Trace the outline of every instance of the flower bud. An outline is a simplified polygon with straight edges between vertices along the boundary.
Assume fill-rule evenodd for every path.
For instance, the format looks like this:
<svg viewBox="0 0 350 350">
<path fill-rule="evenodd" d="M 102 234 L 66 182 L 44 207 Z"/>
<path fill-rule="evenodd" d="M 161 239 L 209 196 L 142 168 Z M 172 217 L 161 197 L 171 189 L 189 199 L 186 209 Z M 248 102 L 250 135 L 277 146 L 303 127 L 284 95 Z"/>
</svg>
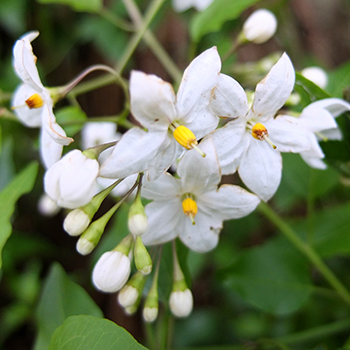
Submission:
<svg viewBox="0 0 350 350">
<path fill-rule="evenodd" d="M 243 26 L 243 34 L 246 40 L 259 44 L 263 43 L 270 39 L 275 33 L 277 28 L 277 19 L 273 13 L 265 9 L 259 9 L 251 14 L 245 22 Z"/>
<path fill-rule="evenodd" d="M 44 193 L 40 198 L 38 204 L 38 210 L 42 215 L 47 216 L 51 216 L 49 217 L 56 215 L 61 209 L 48 195 Z"/>
<path fill-rule="evenodd" d="M 119 304 L 125 308 L 131 307 L 133 305 L 137 306 L 143 289 L 145 284 L 146 279 L 142 273 L 138 271 L 133 275 L 127 283 L 121 290 L 118 295 L 118 300 Z"/>
<path fill-rule="evenodd" d="M 86 255 L 90 254 L 96 246 L 94 243 L 83 237 L 80 237 L 76 245 L 76 249 L 80 254 L 85 256 Z"/>
<path fill-rule="evenodd" d="M 129 230 L 133 235 L 138 236 L 139 236 L 146 232 L 148 228 L 148 219 L 143 204 L 142 204 L 140 196 L 137 196 L 134 202 L 131 206 L 129 210 L 128 219 L 128 226 Z"/>
<path fill-rule="evenodd" d="M 73 150 L 65 155 L 64 157 L 48 169 L 45 175 L 44 180 L 45 191 L 59 206 L 71 209 L 77 208 L 90 202 L 95 192 L 96 180 L 99 170 L 99 164 L 96 159 L 91 159 L 85 155 L 79 150 Z"/>
<path fill-rule="evenodd" d="M 142 241 L 142 239 L 140 236 L 136 236 L 135 240 L 134 253 L 134 261 L 137 269 L 144 275 L 148 275 L 152 270 L 152 260 L 147 250 Z"/>
<path fill-rule="evenodd" d="M 323 89 L 327 86 L 328 81 L 328 77 L 326 73 L 322 68 L 318 67 L 307 67 L 302 70 L 301 73 L 304 77 L 311 81 L 318 86 Z"/>
<path fill-rule="evenodd" d="M 78 208 L 79 209 L 75 209 L 68 214 L 65 219 L 63 225 L 64 229 L 69 235 L 73 236 L 77 236 L 84 232 L 87 228 L 90 223 L 91 219 L 89 217 L 82 209 Z"/>
<path fill-rule="evenodd" d="M 171 312 L 177 317 L 187 317 L 191 312 L 193 308 L 193 296 L 191 291 L 188 288 L 183 291 L 174 291 L 171 293 L 169 303 Z"/>
<path fill-rule="evenodd" d="M 156 307 L 144 307 L 143 312 L 143 317 L 145 321 L 150 323 L 155 321 L 158 315 L 158 306 Z"/>
<path fill-rule="evenodd" d="M 128 256 L 123 253 L 119 251 L 114 251 L 105 252 L 100 258 L 96 264 L 93 271 L 92 278 L 93 283 L 97 289 L 106 292 L 115 292 L 119 290 L 124 286 L 127 281 L 129 277 L 131 268 L 130 265 L 130 260 Z"/>
</svg>

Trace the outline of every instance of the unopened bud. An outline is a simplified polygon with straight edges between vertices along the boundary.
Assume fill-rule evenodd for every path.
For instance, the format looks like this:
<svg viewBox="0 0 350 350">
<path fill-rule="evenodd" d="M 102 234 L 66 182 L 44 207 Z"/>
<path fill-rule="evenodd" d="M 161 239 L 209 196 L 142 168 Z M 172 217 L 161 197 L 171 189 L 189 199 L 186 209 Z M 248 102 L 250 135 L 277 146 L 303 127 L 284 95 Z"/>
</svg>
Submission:
<svg viewBox="0 0 350 350">
<path fill-rule="evenodd" d="M 144 307 L 143 312 L 143 317 L 145 321 L 150 323 L 155 321 L 158 315 L 158 307 Z"/>
<path fill-rule="evenodd" d="M 171 312 L 177 317 L 187 317 L 191 312 L 193 308 L 193 299 L 192 292 L 188 288 L 182 291 L 173 291 L 170 296 L 169 303 Z"/>
<path fill-rule="evenodd" d="M 127 283 L 121 290 L 118 295 L 118 300 L 119 304 L 125 308 L 129 307 L 133 305 L 138 305 L 138 300 L 140 299 L 145 283 L 146 279 L 142 273 L 138 271 L 133 275 Z"/>
<path fill-rule="evenodd" d="M 51 216 L 49 217 L 56 215 L 61 209 L 45 192 L 40 198 L 38 204 L 38 210 L 42 215 L 47 216 Z"/>
<path fill-rule="evenodd" d="M 142 241 L 142 239 L 140 236 L 136 236 L 135 240 L 134 253 L 134 260 L 136 268 L 144 275 L 148 275 L 152 270 L 152 260 L 147 250 Z"/>
<path fill-rule="evenodd" d="M 304 68 L 301 72 L 302 75 L 309 80 L 323 89 L 327 86 L 328 81 L 328 77 L 326 73 L 322 68 L 318 67 L 314 66 L 316 67 L 310 67 Z"/>
<path fill-rule="evenodd" d="M 263 43 L 270 39 L 275 33 L 277 28 L 277 20 L 275 16 L 272 12 L 265 9 L 259 9 L 251 14 L 245 22 L 243 26 L 243 34 L 246 40 L 259 44 Z"/>
<path fill-rule="evenodd" d="M 87 228 L 90 223 L 91 219 L 90 218 L 82 209 L 78 208 L 79 209 L 75 209 L 68 214 L 65 219 L 63 225 L 64 229 L 69 235 L 73 236 L 77 236 L 83 233 Z"/>
<path fill-rule="evenodd" d="M 80 254 L 85 256 L 86 255 L 90 254 L 96 246 L 94 243 L 86 239 L 87 238 L 80 237 L 76 245 L 76 249 Z"/>
<path fill-rule="evenodd" d="M 142 204 L 140 196 L 137 196 L 134 202 L 131 206 L 129 210 L 128 219 L 128 226 L 129 230 L 133 235 L 138 236 L 139 236 L 146 232 L 148 228 L 148 219 L 143 204 Z"/>
</svg>

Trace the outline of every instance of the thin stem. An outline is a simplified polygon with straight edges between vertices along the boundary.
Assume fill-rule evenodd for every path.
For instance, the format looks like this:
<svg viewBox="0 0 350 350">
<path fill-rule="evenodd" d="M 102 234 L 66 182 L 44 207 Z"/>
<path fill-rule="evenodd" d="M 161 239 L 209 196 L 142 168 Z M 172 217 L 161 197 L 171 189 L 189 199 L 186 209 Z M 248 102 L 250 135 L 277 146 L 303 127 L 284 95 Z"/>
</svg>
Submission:
<svg viewBox="0 0 350 350">
<path fill-rule="evenodd" d="M 320 272 L 332 287 L 336 290 L 346 303 L 350 305 L 350 294 L 349 292 L 342 283 L 324 263 L 315 250 L 311 247 L 299 237 L 295 231 L 280 217 L 265 203 L 261 202 L 258 207 L 258 210 L 266 216 L 270 221 L 276 225 L 287 239 L 304 255 L 309 259 Z"/>
<path fill-rule="evenodd" d="M 142 24 L 137 30 L 131 39 L 120 61 L 117 65 L 117 73 L 121 74 L 130 58 L 135 50 L 141 39 L 144 35 L 152 21 L 155 16 L 165 0 L 153 0 L 153 1 L 148 9 L 144 18 L 144 22 Z"/>
<path fill-rule="evenodd" d="M 170 75 L 174 80 L 176 84 L 180 83 L 182 77 L 182 73 L 174 62 L 158 41 L 154 35 L 151 30 L 147 29 L 144 35 L 143 39 L 166 69 Z M 143 19 L 141 13 L 133 0 L 123 0 L 129 14 L 136 28 L 142 27 L 143 23 Z"/>
<path fill-rule="evenodd" d="M 108 21 L 112 24 L 121 29 L 126 31 L 131 32 L 135 31 L 135 27 L 133 25 L 117 16 L 107 8 L 103 7 L 97 11 L 98 16 L 99 15 Z"/>
</svg>

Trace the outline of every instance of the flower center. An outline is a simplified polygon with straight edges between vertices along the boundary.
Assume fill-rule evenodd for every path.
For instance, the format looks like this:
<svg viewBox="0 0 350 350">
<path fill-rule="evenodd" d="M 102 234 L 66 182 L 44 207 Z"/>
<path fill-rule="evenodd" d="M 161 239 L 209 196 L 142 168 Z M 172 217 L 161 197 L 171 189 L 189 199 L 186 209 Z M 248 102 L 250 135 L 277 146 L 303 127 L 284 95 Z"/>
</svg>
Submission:
<svg viewBox="0 0 350 350">
<path fill-rule="evenodd" d="M 180 145 L 189 150 L 193 148 L 194 148 L 204 157 L 207 155 L 197 147 L 198 143 L 196 138 L 193 132 L 185 126 L 183 125 L 179 125 L 176 123 L 174 123 L 170 125 L 170 129 L 173 131 L 173 135 L 175 139 Z"/>
<path fill-rule="evenodd" d="M 269 136 L 268 131 L 264 125 L 260 123 L 256 123 L 255 125 L 249 124 L 248 123 L 248 128 L 251 129 L 251 133 L 254 138 L 261 141 L 266 141 L 275 149 L 277 148 L 268 137 Z"/>
<path fill-rule="evenodd" d="M 43 106 L 44 104 L 44 102 L 40 95 L 38 93 L 34 93 L 36 94 L 31 95 L 25 102 L 30 109 L 37 108 L 39 108 Z"/>
<path fill-rule="evenodd" d="M 193 225 L 195 225 L 194 217 L 195 217 L 198 211 L 197 203 L 196 203 L 191 194 L 185 194 L 183 197 L 182 205 L 183 209 L 185 215 L 190 217 L 191 220 Z"/>
</svg>

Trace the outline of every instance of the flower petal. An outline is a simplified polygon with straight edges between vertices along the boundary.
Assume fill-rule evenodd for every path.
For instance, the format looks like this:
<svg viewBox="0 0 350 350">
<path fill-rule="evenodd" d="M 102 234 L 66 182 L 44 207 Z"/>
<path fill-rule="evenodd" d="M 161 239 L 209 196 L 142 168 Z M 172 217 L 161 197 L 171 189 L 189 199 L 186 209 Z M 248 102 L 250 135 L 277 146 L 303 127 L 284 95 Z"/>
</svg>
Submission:
<svg viewBox="0 0 350 350">
<path fill-rule="evenodd" d="M 211 250 L 215 248 L 218 243 L 219 238 L 219 234 L 222 228 L 222 222 L 215 216 L 205 213 L 199 210 L 195 218 L 195 225 L 193 225 L 190 219 L 183 214 L 183 218 L 179 224 L 176 228 L 179 236 L 183 243 L 191 249 L 197 252 L 206 252 Z"/>
<path fill-rule="evenodd" d="M 42 108 L 35 108 L 29 109 L 25 102 L 29 97 L 37 93 L 32 87 L 26 84 L 21 84 L 15 91 L 12 99 L 11 104 L 16 115 L 25 126 L 30 127 L 40 127 L 42 120 L 41 116 L 42 112 Z"/>
<path fill-rule="evenodd" d="M 298 153 L 302 151 L 307 150 L 310 146 L 309 131 L 303 127 L 298 118 L 287 116 L 278 116 L 277 118 L 266 121 L 264 125 L 268 131 L 270 140 L 276 145 L 279 152 L 289 152 Z"/>
<path fill-rule="evenodd" d="M 181 209 L 181 203 L 179 199 L 175 199 L 171 201 L 160 201 L 154 202 L 147 204 L 145 208 L 146 214 L 148 218 L 148 230 L 142 236 L 142 240 L 145 245 L 151 245 L 164 243 L 174 239 L 177 235 L 175 228 L 178 224 L 179 221 L 184 214 L 180 211 Z"/>
<path fill-rule="evenodd" d="M 332 117 L 336 117 L 343 113 L 347 111 L 350 111 L 350 105 L 348 102 L 338 98 L 329 98 L 321 100 L 320 100 L 313 103 L 309 106 L 315 106 L 326 109 L 327 110 L 334 116 Z"/>
<path fill-rule="evenodd" d="M 221 178 L 220 169 L 216 152 L 212 139 L 209 137 L 199 144 L 199 148 L 206 153 L 206 158 L 202 157 L 197 150 L 193 149 L 187 152 L 186 153 L 179 163 L 177 172 L 181 179 L 182 189 L 183 193 L 189 192 L 198 194 L 218 184 Z"/>
<path fill-rule="evenodd" d="M 223 220 L 237 219 L 247 215 L 254 211 L 261 200 L 255 195 L 238 186 L 232 185 L 223 185 L 216 191 L 210 191 L 203 194 L 197 198 L 197 203 L 200 208 L 206 212 L 214 213 Z"/>
<path fill-rule="evenodd" d="M 257 84 L 253 104 L 248 116 L 248 120 L 254 118 L 264 121 L 274 116 L 278 110 L 282 107 L 290 95 L 293 89 L 295 80 L 295 72 L 291 61 L 286 53 L 284 53 L 277 63 L 272 68 L 265 78 Z"/>
<path fill-rule="evenodd" d="M 220 74 L 219 79 L 211 99 L 210 104 L 210 108 L 214 113 L 216 115 L 221 118 L 230 118 L 243 117 L 247 114 L 248 110 L 248 102 L 246 94 L 244 90 L 238 82 L 232 78 L 224 74 Z"/>
<path fill-rule="evenodd" d="M 63 145 L 58 143 L 54 141 L 44 128 L 41 128 L 40 143 L 40 149 L 41 157 L 46 168 L 47 169 L 49 168 L 61 158 L 63 147 Z"/>
<path fill-rule="evenodd" d="M 39 31 L 34 31 L 26 34 L 21 37 L 15 44 L 13 50 L 14 60 L 13 64 L 17 75 L 21 78 L 23 82 L 31 87 L 38 92 L 41 92 L 43 88 L 37 69 L 36 64 L 36 58 L 33 53 L 31 42 L 39 35 Z"/>
<path fill-rule="evenodd" d="M 249 147 L 247 149 L 245 154 L 242 158 L 241 163 L 238 169 L 239 176 L 247 187 L 265 201 L 269 200 L 277 190 L 281 179 L 282 165 L 282 159 L 280 153 L 272 148 L 266 141 L 261 141 L 251 138 Z"/>
<path fill-rule="evenodd" d="M 223 127 L 210 134 L 210 136 L 213 140 L 215 146 L 219 161 L 221 169 L 222 174 L 230 174 L 234 173 L 239 165 L 242 154 L 244 153 L 249 144 L 249 140 L 250 136 L 246 133 L 245 129 L 246 129 L 244 120 L 240 119 L 237 119 L 228 123 Z"/>
<path fill-rule="evenodd" d="M 198 104 L 204 107 L 209 104 L 209 97 L 208 93 L 216 86 L 221 68 L 221 61 L 216 47 L 212 47 L 195 58 L 187 68 L 184 73 L 177 95 L 177 100 L 176 105 L 179 117 L 183 118 L 188 115 L 195 106 L 197 110 L 202 108 L 198 108 Z"/>
<path fill-rule="evenodd" d="M 337 128 L 337 124 L 332 114 L 326 109 L 321 107 L 319 104 L 312 103 L 305 108 L 304 108 L 302 112 L 299 117 L 300 123 L 310 131 L 313 132 L 320 132 L 323 130 Z"/>
<path fill-rule="evenodd" d="M 175 179 L 173 176 L 168 173 L 164 173 L 157 179 L 153 181 L 149 181 L 144 179 L 143 183 L 142 192 L 142 196 L 148 199 L 163 201 L 165 201 L 172 197 L 175 198 L 177 197 L 180 198 L 180 183 L 179 179 Z"/>
<path fill-rule="evenodd" d="M 323 170 L 327 168 L 327 166 L 323 161 L 321 158 L 314 157 L 310 157 L 302 153 L 300 153 L 300 154 L 303 160 L 311 167 L 317 169 Z"/>
<path fill-rule="evenodd" d="M 100 172 L 100 176 L 110 178 L 123 178 L 137 172 L 142 172 L 148 168 L 148 162 L 156 155 L 167 136 L 167 133 L 161 132 L 146 132 L 139 128 L 135 127 L 126 132 L 114 148 L 113 152 L 101 166 Z"/>
<path fill-rule="evenodd" d="M 136 120 L 146 128 L 152 131 L 158 131 L 167 130 L 169 126 L 174 120 L 176 116 L 175 101 L 175 94 L 171 85 L 154 75 L 150 75 L 137 71 L 132 71 L 130 79 L 130 88 L 131 110 Z"/>
</svg>

